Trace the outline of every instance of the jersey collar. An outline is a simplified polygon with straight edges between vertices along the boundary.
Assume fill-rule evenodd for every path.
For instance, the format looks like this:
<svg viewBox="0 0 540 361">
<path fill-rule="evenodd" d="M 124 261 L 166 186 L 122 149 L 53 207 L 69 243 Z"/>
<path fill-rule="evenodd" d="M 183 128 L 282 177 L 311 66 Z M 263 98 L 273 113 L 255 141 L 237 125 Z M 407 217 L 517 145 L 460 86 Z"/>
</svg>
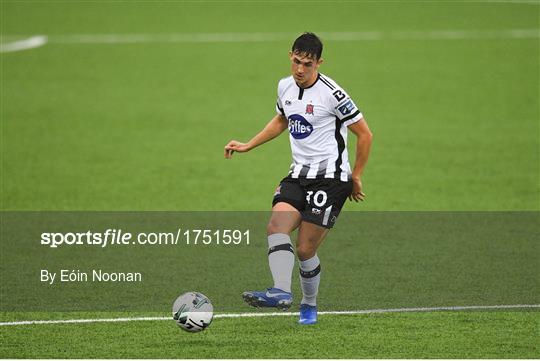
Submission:
<svg viewBox="0 0 540 361">
<path fill-rule="evenodd" d="M 310 85 L 310 86 L 302 88 L 303 87 L 299 86 L 295 81 L 295 85 L 296 84 L 298 88 L 303 89 L 303 90 L 311 88 L 317 83 L 320 78 L 320 73 L 318 73 L 317 76 L 316 80 Z"/>
<path fill-rule="evenodd" d="M 318 73 L 317 76 L 316 80 L 310 86 L 303 88 L 299 86 L 295 81 L 295 83 L 299 89 L 298 100 L 302 100 L 304 92 L 304 90 L 308 89 L 312 87 L 317 83 L 320 78 L 320 73 Z"/>
</svg>

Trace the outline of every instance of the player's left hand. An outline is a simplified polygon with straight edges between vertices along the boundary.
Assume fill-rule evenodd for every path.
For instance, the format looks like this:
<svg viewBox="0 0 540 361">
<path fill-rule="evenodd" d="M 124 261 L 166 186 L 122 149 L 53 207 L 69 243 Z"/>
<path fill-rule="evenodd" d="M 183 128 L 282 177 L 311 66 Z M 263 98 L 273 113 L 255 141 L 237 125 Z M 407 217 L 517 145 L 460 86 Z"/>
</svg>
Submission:
<svg viewBox="0 0 540 361">
<path fill-rule="evenodd" d="M 354 200 L 356 202 L 360 201 L 364 201 L 364 200 L 366 196 L 362 191 L 362 186 L 361 179 L 359 178 L 354 178 L 354 176 L 352 180 L 353 184 L 353 188 L 351 193 L 352 194 L 348 197 L 350 201 Z"/>
<path fill-rule="evenodd" d="M 249 148 L 247 144 L 243 143 L 233 140 L 231 140 L 224 148 L 224 155 L 226 159 L 228 159 L 232 158 L 233 153 L 236 152 L 245 152 L 249 151 Z"/>
</svg>

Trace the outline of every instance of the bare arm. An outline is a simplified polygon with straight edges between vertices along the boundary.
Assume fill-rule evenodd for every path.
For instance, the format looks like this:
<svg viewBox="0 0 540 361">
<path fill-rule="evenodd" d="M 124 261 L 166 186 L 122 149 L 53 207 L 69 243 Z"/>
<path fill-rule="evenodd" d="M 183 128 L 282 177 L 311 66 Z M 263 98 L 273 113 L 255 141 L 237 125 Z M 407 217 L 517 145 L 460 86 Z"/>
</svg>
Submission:
<svg viewBox="0 0 540 361">
<path fill-rule="evenodd" d="M 262 130 L 249 141 L 246 143 L 242 143 L 235 140 L 232 140 L 225 146 L 224 151 L 225 158 L 230 159 L 234 152 L 247 152 L 256 147 L 268 141 L 273 139 L 282 133 L 288 126 L 287 119 L 282 115 L 278 114 L 273 118 L 272 118 Z"/>
<path fill-rule="evenodd" d="M 362 191 L 361 177 L 368 160 L 371 145 L 373 136 L 365 120 L 361 118 L 361 120 L 350 125 L 349 128 L 357 137 L 356 150 L 356 155 L 354 167 L 352 171 L 353 190 L 349 199 L 358 202 L 358 200 L 364 201 L 365 195 Z"/>
</svg>

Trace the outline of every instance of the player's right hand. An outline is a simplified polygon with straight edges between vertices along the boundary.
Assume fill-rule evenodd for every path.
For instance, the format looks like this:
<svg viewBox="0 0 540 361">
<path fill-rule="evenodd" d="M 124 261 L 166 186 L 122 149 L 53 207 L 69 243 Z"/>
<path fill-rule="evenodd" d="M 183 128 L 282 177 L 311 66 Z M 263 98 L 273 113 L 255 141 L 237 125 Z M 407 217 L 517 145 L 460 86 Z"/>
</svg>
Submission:
<svg viewBox="0 0 540 361">
<path fill-rule="evenodd" d="M 249 151 L 249 147 L 244 143 L 239 142 L 234 140 L 231 140 L 224 148 L 224 155 L 226 159 L 228 159 L 232 158 L 233 153 L 236 152 L 245 152 Z"/>
<path fill-rule="evenodd" d="M 351 193 L 348 198 L 351 201 L 355 200 L 353 201 L 358 202 L 359 200 L 363 202 L 366 196 L 364 192 L 363 194 L 362 188 L 362 184 L 361 181 L 359 177 L 354 177 L 353 175 L 352 180 L 353 184 L 353 188 Z"/>
</svg>

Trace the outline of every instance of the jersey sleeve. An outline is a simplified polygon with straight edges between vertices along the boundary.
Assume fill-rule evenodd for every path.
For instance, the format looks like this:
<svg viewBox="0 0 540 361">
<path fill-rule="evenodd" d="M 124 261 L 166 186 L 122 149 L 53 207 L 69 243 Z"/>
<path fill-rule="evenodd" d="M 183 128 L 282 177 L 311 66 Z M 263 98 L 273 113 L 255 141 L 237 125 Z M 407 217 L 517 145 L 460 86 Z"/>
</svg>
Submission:
<svg viewBox="0 0 540 361">
<path fill-rule="evenodd" d="M 285 116 L 283 105 L 281 99 L 281 80 L 278 84 L 277 91 L 276 111 L 277 114 Z"/>
<path fill-rule="evenodd" d="M 348 126 L 362 119 L 363 118 L 363 114 L 354 102 L 347 94 L 343 89 L 338 89 L 333 92 L 333 99 L 334 111 L 337 118 L 346 126 Z"/>
<path fill-rule="evenodd" d="M 278 94 L 276 105 L 276 110 L 277 114 L 283 115 L 283 116 L 285 115 L 282 103 L 280 98 Z"/>
</svg>

